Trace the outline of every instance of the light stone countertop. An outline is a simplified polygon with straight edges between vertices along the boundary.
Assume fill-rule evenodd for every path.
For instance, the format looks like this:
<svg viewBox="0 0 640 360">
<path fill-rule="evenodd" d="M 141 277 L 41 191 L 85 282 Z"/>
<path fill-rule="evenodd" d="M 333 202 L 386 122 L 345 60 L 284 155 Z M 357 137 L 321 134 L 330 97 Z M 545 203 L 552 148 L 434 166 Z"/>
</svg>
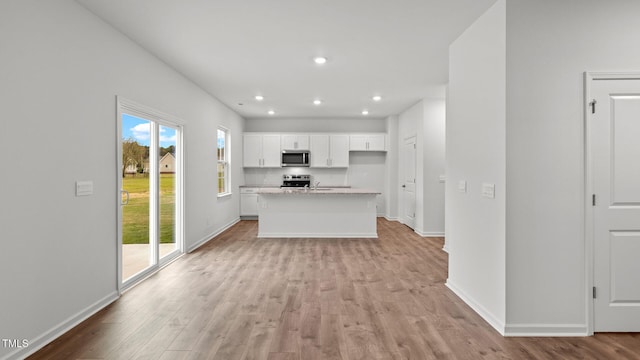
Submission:
<svg viewBox="0 0 640 360">
<path fill-rule="evenodd" d="M 319 187 L 318 190 L 309 189 L 305 190 L 302 188 L 263 188 L 257 191 L 257 194 L 272 195 L 329 195 L 333 194 L 342 195 L 377 195 L 382 193 L 378 191 L 370 189 L 339 187 Z"/>
</svg>

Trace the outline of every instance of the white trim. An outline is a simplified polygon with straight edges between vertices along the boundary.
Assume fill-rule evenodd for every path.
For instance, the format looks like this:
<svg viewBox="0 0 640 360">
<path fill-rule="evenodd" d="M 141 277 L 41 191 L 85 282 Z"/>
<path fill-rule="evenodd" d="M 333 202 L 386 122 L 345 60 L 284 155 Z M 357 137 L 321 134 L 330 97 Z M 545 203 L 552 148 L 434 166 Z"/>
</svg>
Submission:
<svg viewBox="0 0 640 360">
<path fill-rule="evenodd" d="M 447 243 L 446 240 L 443 246 L 442 250 L 448 254 L 449 252 L 449 246 L 448 248 Z"/>
<path fill-rule="evenodd" d="M 416 229 L 415 228 L 414 232 L 422 237 L 444 237 L 444 232 L 424 232 L 420 230 Z"/>
<path fill-rule="evenodd" d="M 497 318 L 485 308 L 462 290 L 450 281 L 448 278 L 445 285 L 452 291 L 470 307 L 488 323 L 499 333 L 504 336 L 505 334 L 505 324 Z"/>
<path fill-rule="evenodd" d="M 257 237 L 260 238 L 378 238 L 377 233 L 353 233 L 349 234 L 337 233 L 333 234 L 329 233 L 259 233 Z"/>
<path fill-rule="evenodd" d="M 587 328 L 586 324 L 508 324 L 505 328 L 504 336 L 507 337 L 582 337 L 587 336 Z"/>
<path fill-rule="evenodd" d="M 209 235 L 206 236 L 197 241 L 196 243 L 192 245 L 187 249 L 187 253 L 190 253 L 194 251 L 208 242 L 220 234 L 239 222 L 241 219 L 238 217 L 226 225 L 225 225 L 220 229 L 215 231 Z"/>
<path fill-rule="evenodd" d="M 591 123 L 589 115 L 589 103 L 592 99 L 591 94 L 591 85 L 593 81 L 600 80 L 609 80 L 640 79 L 640 72 L 636 71 L 630 71 L 626 72 L 584 72 L 584 92 L 583 115 L 584 132 L 583 136 L 584 146 L 583 150 L 584 154 L 584 187 L 585 191 L 583 201 L 584 216 L 585 252 L 585 287 L 586 335 L 594 335 L 594 321 L 595 315 L 592 294 L 592 289 L 594 285 L 594 260 L 595 253 L 594 248 L 595 244 L 594 233 L 594 210 L 591 204 L 591 197 L 594 192 L 592 179 L 593 175 L 592 163 L 593 159 L 591 153 Z"/>
<path fill-rule="evenodd" d="M 11 359 L 23 359 L 33 354 L 47 345 L 96 313 L 117 300 L 119 297 L 117 290 L 112 292 L 74 315 L 71 316 L 56 326 L 45 332 L 29 342 L 29 347 L 18 349 L 6 355 L 2 360 Z"/>
<path fill-rule="evenodd" d="M 588 71 L 584 73 L 586 78 L 593 80 L 615 80 L 634 79 L 632 80 L 640 79 L 640 71 L 628 71 L 598 72 L 594 72 Z"/>
<path fill-rule="evenodd" d="M 381 216 L 384 217 L 386 220 L 391 221 L 399 222 L 399 218 L 397 217 L 393 217 L 385 215 Z"/>
</svg>

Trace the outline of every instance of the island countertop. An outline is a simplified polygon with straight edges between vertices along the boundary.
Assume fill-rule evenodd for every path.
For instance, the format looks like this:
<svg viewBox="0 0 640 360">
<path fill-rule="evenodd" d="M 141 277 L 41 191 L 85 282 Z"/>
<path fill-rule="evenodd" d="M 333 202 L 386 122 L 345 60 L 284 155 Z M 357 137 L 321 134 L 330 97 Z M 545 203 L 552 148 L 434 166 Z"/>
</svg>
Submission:
<svg viewBox="0 0 640 360">
<path fill-rule="evenodd" d="M 382 193 L 376 190 L 360 188 L 334 187 L 320 187 L 316 190 L 310 188 L 305 190 L 304 188 L 262 188 L 257 191 L 257 194 L 266 195 L 378 195 Z"/>
</svg>

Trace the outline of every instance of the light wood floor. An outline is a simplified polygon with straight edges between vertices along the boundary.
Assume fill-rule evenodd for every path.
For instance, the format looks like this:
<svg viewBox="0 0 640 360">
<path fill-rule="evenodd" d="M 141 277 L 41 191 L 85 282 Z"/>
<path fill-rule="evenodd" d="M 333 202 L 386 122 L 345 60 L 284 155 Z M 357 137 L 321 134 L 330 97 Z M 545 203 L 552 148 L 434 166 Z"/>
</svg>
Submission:
<svg viewBox="0 0 640 360">
<path fill-rule="evenodd" d="M 378 220 L 380 239 L 257 239 L 257 221 L 243 221 L 193 253 L 187 255 L 126 293 L 116 302 L 38 352 L 30 359 L 266 359 L 270 360 L 361 359 L 640 359 L 640 334 L 603 334 L 582 338 L 503 338 L 444 286 L 447 270 L 447 255 L 441 249 L 444 241 L 439 238 L 421 238 L 399 223 Z"/>
</svg>

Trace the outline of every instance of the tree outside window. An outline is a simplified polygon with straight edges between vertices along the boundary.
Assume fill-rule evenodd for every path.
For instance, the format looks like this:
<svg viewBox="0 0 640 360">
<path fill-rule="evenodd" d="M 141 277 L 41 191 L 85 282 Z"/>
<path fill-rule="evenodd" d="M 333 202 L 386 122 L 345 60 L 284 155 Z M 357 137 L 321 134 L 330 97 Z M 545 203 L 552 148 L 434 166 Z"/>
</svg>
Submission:
<svg viewBox="0 0 640 360">
<path fill-rule="evenodd" d="M 218 185 L 218 196 L 230 194 L 229 175 L 229 136 L 228 130 L 224 128 L 218 128 L 217 133 L 217 163 Z"/>
</svg>

